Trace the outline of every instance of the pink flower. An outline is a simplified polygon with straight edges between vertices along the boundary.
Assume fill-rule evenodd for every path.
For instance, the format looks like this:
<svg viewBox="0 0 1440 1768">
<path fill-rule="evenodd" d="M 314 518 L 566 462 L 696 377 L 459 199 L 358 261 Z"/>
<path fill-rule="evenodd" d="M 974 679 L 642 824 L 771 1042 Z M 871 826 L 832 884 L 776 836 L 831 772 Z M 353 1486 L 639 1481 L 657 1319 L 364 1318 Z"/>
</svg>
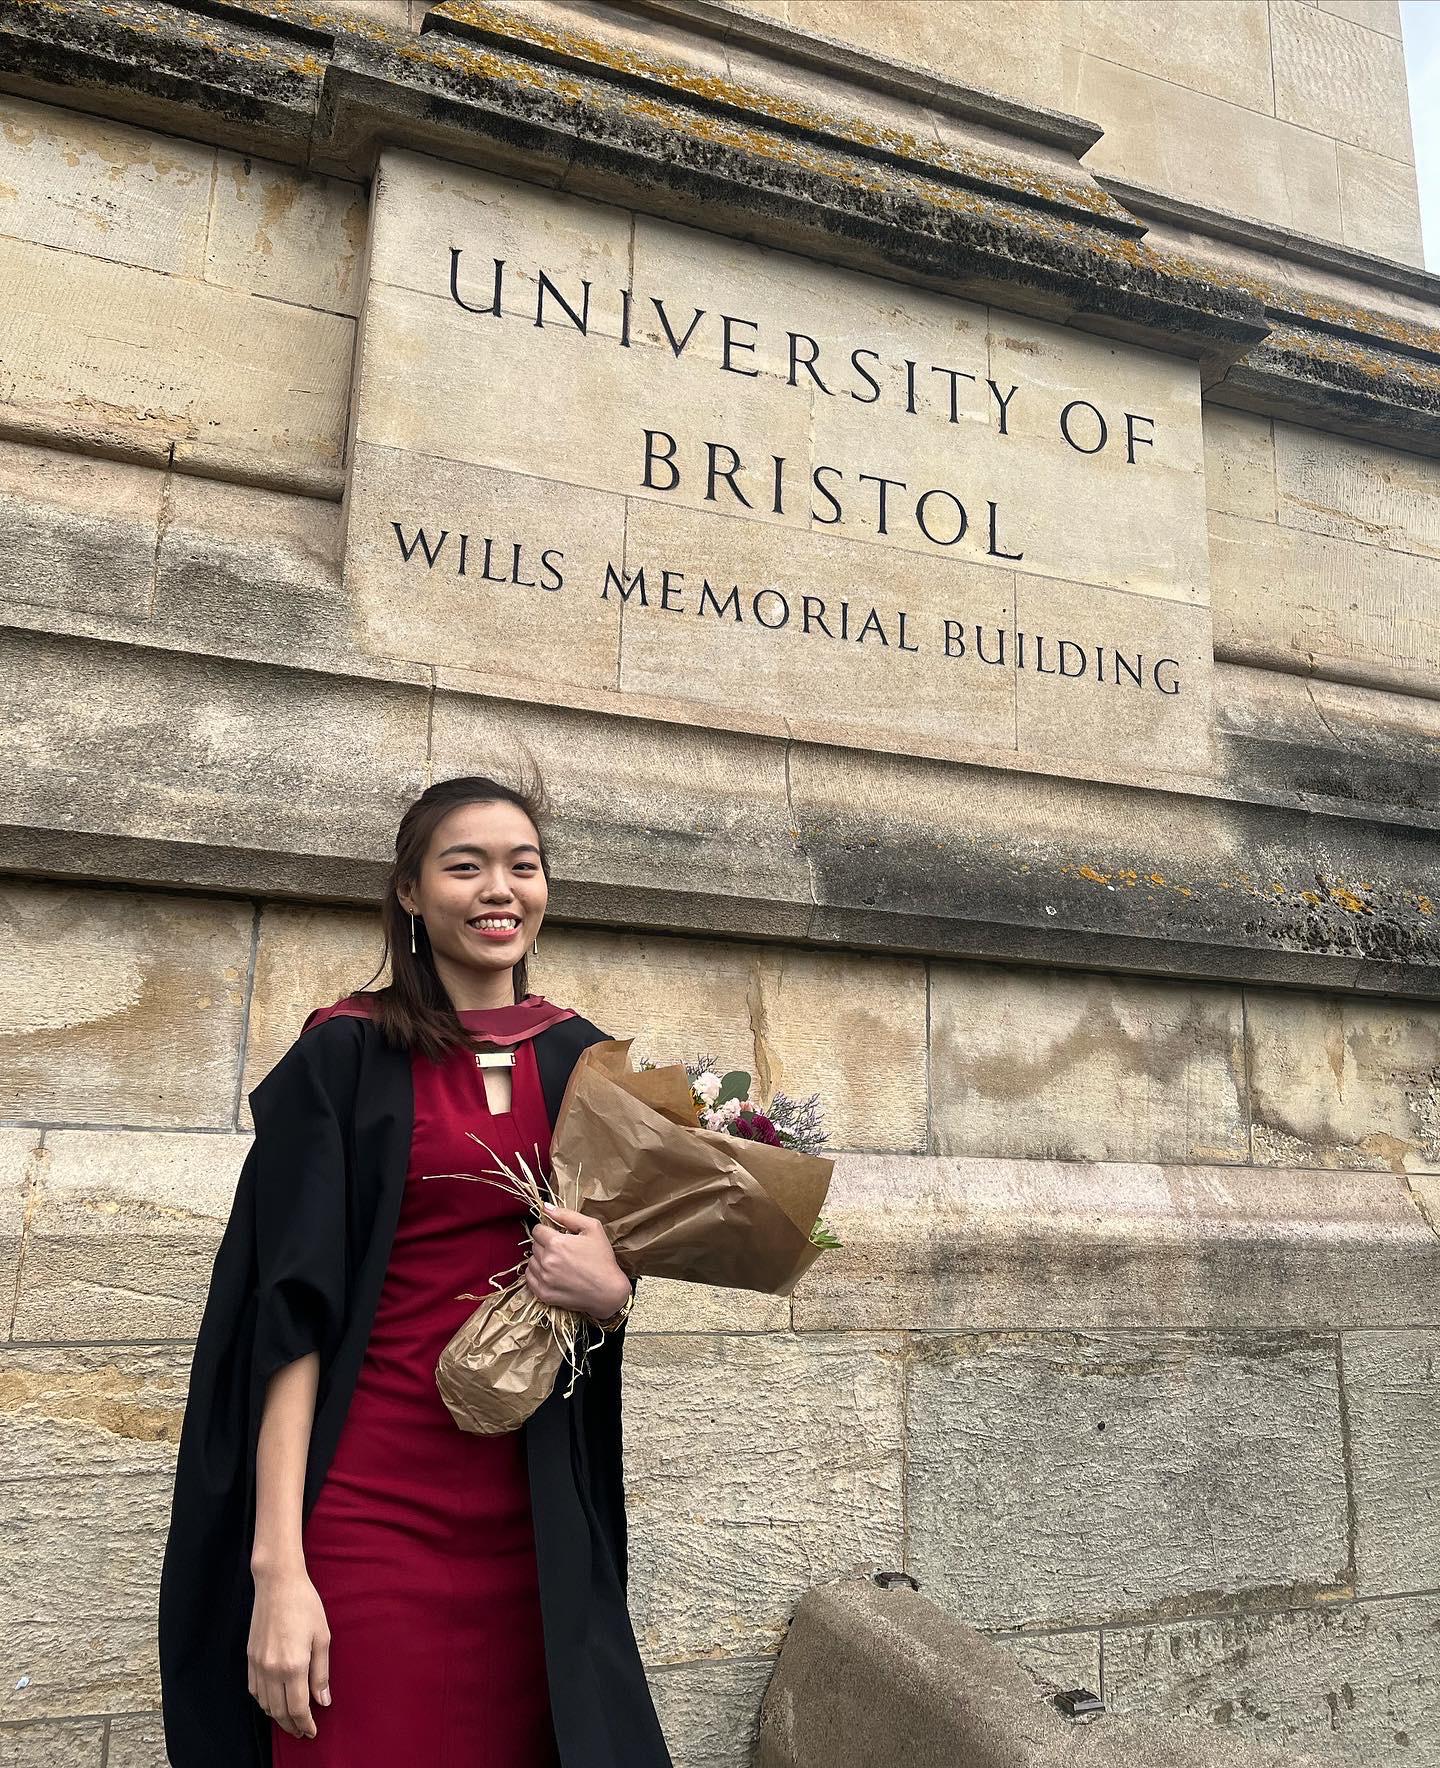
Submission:
<svg viewBox="0 0 1440 1768">
<path fill-rule="evenodd" d="M 780 1137 L 772 1121 L 762 1113 L 750 1109 L 736 1116 L 730 1132 L 737 1136 L 776 1146 L 781 1145 Z"/>
</svg>

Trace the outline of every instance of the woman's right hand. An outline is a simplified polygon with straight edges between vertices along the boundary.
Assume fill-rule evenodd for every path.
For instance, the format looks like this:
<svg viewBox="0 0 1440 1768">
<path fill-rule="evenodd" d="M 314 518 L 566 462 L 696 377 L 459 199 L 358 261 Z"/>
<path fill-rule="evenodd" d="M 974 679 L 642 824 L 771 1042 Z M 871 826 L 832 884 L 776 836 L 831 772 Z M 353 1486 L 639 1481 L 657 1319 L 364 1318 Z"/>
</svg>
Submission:
<svg viewBox="0 0 1440 1768">
<path fill-rule="evenodd" d="M 313 1737 L 317 1734 L 310 1704 L 330 1705 L 329 1672 L 330 1633 L 320 1597 L 303 1566 L 281 1572 L 254 1572 L 255 1596 L 247 1653 L 249 1691 L 263 1709 L 285 1731 L 296 1737 Z"/>
</svg>

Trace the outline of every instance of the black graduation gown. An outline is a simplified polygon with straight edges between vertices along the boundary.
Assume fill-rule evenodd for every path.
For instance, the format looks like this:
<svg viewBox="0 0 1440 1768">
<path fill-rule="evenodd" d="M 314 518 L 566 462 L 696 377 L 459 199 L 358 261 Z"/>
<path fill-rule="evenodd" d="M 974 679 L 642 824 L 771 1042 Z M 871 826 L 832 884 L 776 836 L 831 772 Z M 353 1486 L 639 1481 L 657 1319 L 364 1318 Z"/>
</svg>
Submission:
<svg viewBox="0 0 1440 1768">
<path fill-rule="evenodd" d="M 270 1722 L 248 1691 L 247 1652 L 251 1613 L 256 1450 L 266 1386 L 273 1372 L 314 1349 L 320 1357 L 319 1383 L 304 1486 L 303 1514 L 308 1517 L 326 1476 L 361 1366 L 398 1222 L 412 1137 L 413 1095 L 409 1053 L 392 1048 L 369 1019 L 338 1015 L 307 1029 L 251 1095 L 256 1132 L 217 1254 L 193 1359 L 159 1596 L 159 1651 L 166 1746 L 173 1768 L 270 1768 Z M 524 1427 L 553 1724 L 562 1768 L 673 1768 L 646 1683 L 626 1603 L 627 1565 L 621 1429 L 622 1328 L 591 1354 L 589 1371 L 566 1400 L 567 1373 Z M 537 1065 L 552 1126 L 579 1051 L 606 1035 L 577 1016 L 535 1034 Z"/>
</svg>

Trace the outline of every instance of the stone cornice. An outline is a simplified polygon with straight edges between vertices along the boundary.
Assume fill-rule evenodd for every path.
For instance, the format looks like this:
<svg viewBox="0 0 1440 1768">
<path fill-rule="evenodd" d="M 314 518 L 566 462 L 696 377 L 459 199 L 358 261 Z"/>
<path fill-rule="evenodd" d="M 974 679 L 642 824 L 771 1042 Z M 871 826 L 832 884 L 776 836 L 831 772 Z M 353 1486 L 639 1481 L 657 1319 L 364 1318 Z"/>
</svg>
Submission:
<svg viewBox="0 0 1440 1768">
<path fill-rule="evenodd" d="M 874 121 L 874 106 L 814 102 L 759 80 L 733 81 L 576 31 L 547 29 L 488 0 L 459 0 L 431 12 L 421 36 L 290 0 L 243 5 L 237 0 L 0 0 L 0 86 L 351 177 L 367 177 L 382 146 L 399 144 L 866 269 L 1200 360 L 1210 398 L 1421 452 L 1440 452 L 1440 335 L 1432 326 L 1139 237 L 1143 225 L 1077 163 L 1002 146 L 1005 120 L 992 106 L 972 148 Z M 653 0 L 662 9 L 702 7 L 702 0 Z M 766 29 L 752 20 L 742 27 L 759 45 Z M 1250 243 L 1264 253 L 1268 231 L 1255 228 Z M 1346 274 L 1360 275 L 1363 260 L 1350 253 Z"/>
</svg>

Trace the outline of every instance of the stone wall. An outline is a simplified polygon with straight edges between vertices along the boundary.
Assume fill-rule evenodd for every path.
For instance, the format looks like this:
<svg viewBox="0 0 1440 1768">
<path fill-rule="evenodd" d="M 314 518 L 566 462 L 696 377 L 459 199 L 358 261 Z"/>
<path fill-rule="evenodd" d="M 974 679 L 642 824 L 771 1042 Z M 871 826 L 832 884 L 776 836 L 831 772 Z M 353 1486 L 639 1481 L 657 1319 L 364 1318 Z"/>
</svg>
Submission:
<svg viewBox="0 0 1440 1768">
<path fill-rule="evenodd" d="M 678 1768 L 739 1768 L 793 1603 L 811 1584 L 905 1566 L 936 1601 L 1013 1649 L 1037 1683 L 1355 1763 L 1440 1761 L 1434 1360 L 1440 1233 L 1440 677 L 1436 283 L 1419 271 L 1394 8 L 1387 3 L 916 5 L 515 4 L 0 4 L 0 705 L 10 745 L 0 822 L 0 1274 L 6 1501 L 0 1569 L 0 1763 L 158 1768 L 153 1593 L 192 1334 L 249 1130 L 246 1097 L 314 1006 L 368 980 L 379 957 L 370 913 L 399 810 L 428 780 L 533 755 L 551 780 L 557 877 L 536 986 L 659 1056 L 709 1052 L 791 1092 L 821 1091 L 841 1156 L 827 1213 L 844 1242 L 786 1299 L 647 1285 L 628 1337 L 627 1457 L 636 1625 Z M 634 385 L 572 358 L 573 421 L 548 452 L 504 425 L 542 408 L 544 357 L 499 401 L 459 340 L 437 356 L 432 222 L 459 244 L 479 214 L 514 255 L 542 215 L 565 291 L 659 265 L 709 310 L 738 286 L 768 321 L 851 328 L 898 359 L 916 330 L 1060 398 L 1158 392 L 1162 464 L 1097 463 L 967 421 L 964 445 L 1033 520 L 1030 558 L 946 564 L 961 593 L 1185 630 L 1197 693 L 1172 720 L 1015 678 L 971 702 L 927 658 L 908 679 L 653 640 L 635 603 L 606 624 L 563 603 L 507 606 L 525 636 L 520 679 L 483 600 L 385 567 L 364 524 L 401 474 L 471 522 L 649 525 L 671 546 L 922 602 L 943 574 L 925 550 L 640 495 L 613 451 Z M 770 359 L 764 409 L 803 452 L 822 405 L 799 418 Z M 942 463 L 950 430 L 934 414 L 885 419 L 897 458 L 912 431 Z M 676 409 L 735 413 L 710 358 Z M 437 422 L 422 401 L 464 384 L 473 395 Z M 1317 115 L 1313 69 L 1344 71 Z"/>
<path fill-rule="evenodd" d="M 1440 1471 L 1432 1316 L 1440 1247 L 1440 1008 L 1082 972 L 851 956 L 640 933 L 549 933 L 536 984 L 661 1058 L 709 1049 L 791 1091 L 824 1093 L 842 1155 L 826 1216 L 846 1244 L 785 1300 L 655 1281 L 643 1287 L 627 1349 L 627 1482 L 637 1634 L 677 1762 L 744 1768 L 757 1707 L 793 1603 L 813 1584 L 904 1565 L 938 1603 L 1011 1646 L 1043 1686 L 1101 1685 L 1112 1709 L 1236 1724 L 1270 1742 L 1330 1743 L 1354 1763 L 1435 1751 L 1438 1541 L 1414 1523 Z M 369 979 L 378 951 L 372 916 L 265 902 L 13 882 L 0 900 L 14 966 L 4 979 L 0 1242 L 9 1327 L 0 1365 L 8 1450 L 4 1723 L 12 1761 L 102 1762 L 159 1764 L 152 1610 L 192 1335 L 248 1135 L 244 1091 L 289 1042 L 304 1011 Z"/>
</svg>

